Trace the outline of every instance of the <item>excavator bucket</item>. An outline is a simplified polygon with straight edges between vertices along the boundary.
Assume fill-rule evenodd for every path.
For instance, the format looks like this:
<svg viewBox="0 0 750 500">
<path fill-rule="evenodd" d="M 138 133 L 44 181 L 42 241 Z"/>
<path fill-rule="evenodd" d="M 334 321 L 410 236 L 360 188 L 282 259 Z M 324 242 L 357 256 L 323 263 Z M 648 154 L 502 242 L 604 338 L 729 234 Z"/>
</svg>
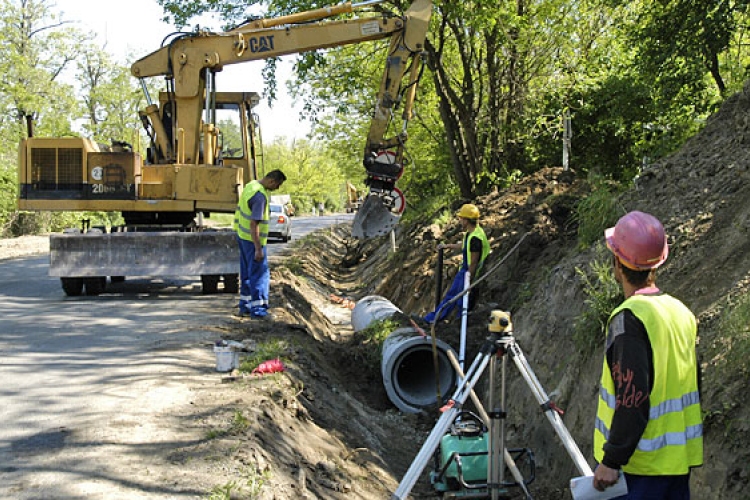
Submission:
<svg viewBox="0 0 750 500">
<path fill-rule="evenodd" d="M 388 234 L 399 221 L 400 216 L 393 214 L 386 206 L 380 196 L 374 195 L 369 195 L 356 213 L 353 223 L 352 230 L 352 237 L 359 239 L 365 239 L 384 235 Z"/>
</svg>

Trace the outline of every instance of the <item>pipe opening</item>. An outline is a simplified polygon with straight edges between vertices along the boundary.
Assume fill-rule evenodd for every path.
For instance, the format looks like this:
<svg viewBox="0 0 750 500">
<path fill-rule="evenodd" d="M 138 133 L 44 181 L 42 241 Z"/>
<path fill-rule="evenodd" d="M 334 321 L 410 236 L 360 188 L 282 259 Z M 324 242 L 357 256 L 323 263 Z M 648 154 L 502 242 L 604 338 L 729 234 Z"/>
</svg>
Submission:
<svg viewBox="0 0 750 500">
<path fill-rule="evenodd" d="M 418 346 L 404 351 L 398 357 L 393 364 L 392 384 L 395 392 L 400 400 L 410 407 L 425 408 L 438 404 L 435 372 L 432 348 L 428 346 Z M 439 404 L 445 404 L 456 386 L 456 375 L 444 350 L 438 349 L 438 383 L 442 400 Z"/>
</svg>

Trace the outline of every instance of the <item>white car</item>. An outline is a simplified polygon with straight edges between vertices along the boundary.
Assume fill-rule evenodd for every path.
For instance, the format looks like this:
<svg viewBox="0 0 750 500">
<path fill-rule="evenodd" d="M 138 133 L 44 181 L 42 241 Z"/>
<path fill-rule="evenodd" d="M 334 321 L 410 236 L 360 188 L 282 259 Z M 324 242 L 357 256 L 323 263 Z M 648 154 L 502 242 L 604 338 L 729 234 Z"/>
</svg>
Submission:
<svg viewBox="0 0 750 500">
<path fill-rule="evenodd" d="M 269 227 L 269 238 L 279 238 L 284 242 L 290 241 L 292 234 L 292 229 L 291 218 L 288 214 L 286 207 L 281 204 L 272 204 L 269 205 L 270 214 Z"/>
</svg>

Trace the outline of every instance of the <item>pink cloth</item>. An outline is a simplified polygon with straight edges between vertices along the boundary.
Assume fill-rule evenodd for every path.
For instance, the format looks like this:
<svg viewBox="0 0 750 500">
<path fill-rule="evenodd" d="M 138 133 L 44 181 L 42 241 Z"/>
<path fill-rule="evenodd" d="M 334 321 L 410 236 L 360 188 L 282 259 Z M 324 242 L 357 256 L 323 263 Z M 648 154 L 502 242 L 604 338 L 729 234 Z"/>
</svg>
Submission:
<svg viewBox="0 0 750 500">
<path fill-rule="evenodd" d="M 278 357 L 275 359 L 266 361 L 262 363 L 256 368 L 252 372 L 252 374 L 259 374 L 259 375 L 275 373 L 284 371 L 285 367 Z"/>
</svg>

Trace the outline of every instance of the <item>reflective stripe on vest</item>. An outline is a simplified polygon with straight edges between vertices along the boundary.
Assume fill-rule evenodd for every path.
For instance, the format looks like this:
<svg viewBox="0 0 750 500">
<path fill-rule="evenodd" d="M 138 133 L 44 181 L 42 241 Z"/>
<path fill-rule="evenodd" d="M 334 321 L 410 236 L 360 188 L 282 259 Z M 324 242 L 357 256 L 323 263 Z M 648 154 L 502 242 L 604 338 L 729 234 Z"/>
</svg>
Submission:
<svg viewBox="0 0 750 500">
<path fill-rule="evenodd" d="M 476 271 L 477 275 L 490 251 L 490 246 L 485 233 L 481 227 L 477 224 L 476 228 L 465 236 L 462 250 L 466 269 L 469 269 L 471 265 L 471 254 L 470 250 L 472 238 L 479 238 L 482 244 L 482 249 L 480 255 L 480 260 Z"/>
<path fill-rule="evenodd" d="M 654 378 L 650 401 L 649 421 L 635 451 L 627 464 L 622 467 L 625 472 L 641 475 L 676 475 L 687 474 L 690 468 L 703 464 L 702 418 L 697 382 L 697 366 L 695 352 L 695 343 L 697 328 L 694 315 L 681 302 L 667 295 L 650 296 L 644 295 L 634 295 L 626 300 L 611 314 L 610 319 L 625 309 L 629 310 L 644 324 L 652 347 Z M 615 385 L 605 358 L 603 364 L 601 384 L 594 435 L 594 455 L 598 462 L 604 457 L 603 447 L 609 436 L 609 428 L 617 405 Z"/>
<path fill-rule="evenodd" d="M 245 240 L 252 241 L 252 233 L 251 226 L 252 214 L 248 212 L 249 210 L 248 202 L 256 193 L 261 192 L 265 198 L 264 219 L 259 222 L 260 242 L 262 246 L 266 246 L 268 237 L 270 213 L 268 194 L 262 184 L 258 181 L 254 180 L 247 184 L 243 190 L 235 212 L 234 224 L 234 228 L 240 238 Z"/>
</svg>

